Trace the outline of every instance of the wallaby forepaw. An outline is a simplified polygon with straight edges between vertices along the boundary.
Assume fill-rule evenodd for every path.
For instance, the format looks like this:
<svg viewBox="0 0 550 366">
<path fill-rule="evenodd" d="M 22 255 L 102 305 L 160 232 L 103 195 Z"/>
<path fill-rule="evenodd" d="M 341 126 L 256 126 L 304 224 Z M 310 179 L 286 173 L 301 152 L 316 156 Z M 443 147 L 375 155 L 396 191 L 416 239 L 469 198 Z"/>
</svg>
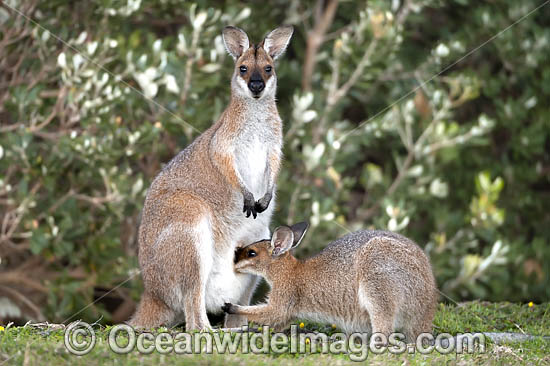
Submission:
<svg viewBox="0 0 550 366">
<path fill-rule="evenodd" d="M 224 303 L 223 307 L 222 305 L 222 310 L 226 313 L 230 314 L 234 314 L 234 307 L 232 303 Z"/>
<path fill-rule="evenodd" d="M 261 201 L 257 201 L 255 204 L 254 209 L 257 213 L 260 213 L 266 210 L 268 206 L 261 203 Z"/>
<path fill-rule="evenodd" d="M 255 203 L 255 209 L 257 213 L 260 213 L 266 210 L 269 206 L 270 202 L 272 198 L 272 194 L 270 193 L 266 193 L 262 198 Z"/>
<path fill-rule="evenodd" d="M 243 211 L 244 213 L 245 211 L 247 219 L 252 213 L 254 220 L 257 216 L 257 211 L 255 207 L 256 205 L 254 198 L 252 194 L 248 195 L 245 195 L 244 200 Z"/>
</svg>

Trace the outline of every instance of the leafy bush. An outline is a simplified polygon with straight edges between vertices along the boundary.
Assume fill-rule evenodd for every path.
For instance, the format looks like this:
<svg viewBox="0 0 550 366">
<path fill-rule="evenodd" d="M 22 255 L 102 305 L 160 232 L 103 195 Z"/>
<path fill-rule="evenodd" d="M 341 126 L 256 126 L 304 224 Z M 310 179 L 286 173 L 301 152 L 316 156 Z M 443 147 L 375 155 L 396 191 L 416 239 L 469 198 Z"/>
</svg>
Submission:
<svg viewBox="0 0 550 366">
<path fill-rule="evenodd" d="M 416 240 L 430 255 L 439 286 L 450 301 L 475 298 L 516 301 L 549 299 L 550 217 L 547 208 L 550 197 L 550 113 L 545 103 L 550 93 L 550 66 L 548 56 L 550 5 L 528 14 L 539 2 L 438 0 L 349 2 L 274 1 L 268 7 L 261 3 L 148 1 L 133 0 L 66 3 L 11 0 L 0 6 L 0 201 L 1 207 L 0 294 L 0 319 L 23 318 L 62 320 L 73 317 L 97 319 L 99 311 L 110 321 L 124 321 L 141 292 L 136 259 L 136 234 L 146 189 L 160 168 L 218 118 L 228 101 L 232 61 L 223 48 L 220 29 L 229 24 L 243 27 L 255 41 L 282 22 L 296 25 L 291 47 L 278 66 L 280 113 L 285 123 L 285 161 L 281 173 L 274 226 L 307 219 L 313 224 L 299 255 L 309 255 L 348 230 L 372 228 L 396 230 Z M 495 38 L 491 38 L 519 19 L 524 19 Z M 12 7 L 35 20 L 27 20 Z"/>
</svg>

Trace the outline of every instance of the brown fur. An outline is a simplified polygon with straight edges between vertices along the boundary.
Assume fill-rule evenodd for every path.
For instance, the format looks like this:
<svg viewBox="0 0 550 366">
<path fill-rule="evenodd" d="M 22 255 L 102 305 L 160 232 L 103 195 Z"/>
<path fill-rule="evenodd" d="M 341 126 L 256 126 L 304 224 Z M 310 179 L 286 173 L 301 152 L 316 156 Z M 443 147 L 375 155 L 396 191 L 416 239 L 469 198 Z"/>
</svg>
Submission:
<svg viewBox="0 0 550 366">
<path fill-rule="evenodd" d="M 271 202 L 275 195 L 275 184 L 280 165 L 282 141 L 282 124 L 275 102 L 276 81 L 273 60 L 265 51 L 248 47 L 248 38 L 243 31 L 233 27 L 227 27 L 224 31 L 224 40 L 229 51 L 236 60 L 231 86 L 231 100 L 219 120 L 172 160 L 153 181 L 145 201 L 139 233 L 139 260 L 144 283 L 144 295 L 130 324 L 140 327 L 151 327 L 174 324 L 184 318 L 187 330 L 211 328 L 205 311 L 219 312 L 221 304 L 229 299 L 241 304 L 248 304 L 256 282 L 256 276 L 233 273 L 233 254 L 238 243 L 249 242 L 269 236 L 269 222 L 274 206 Z M 239 68 L 244 63 L 261 67 L 269 63 L 273 68 L 265 88 L 260 94 L 252 95 L 247 89 L 247 80 L 241 76 Z M 246 322 L 246 317 L 228 316 L 228 326 L 236 326 Z M 285 27 L 285 48 L 292 33 L 291 28 Z M 277 56 L 285 50 L 270 48 Z"/>
<path fill-rule="evenodd" d="M 294 319 L 298 318 L 321 322 L 329 322 L 337 324 L 347 332 L 379 332 L 387 335 L 395 331 L 403 332 L 409 341 L 414 341 L 419 333 L 431 331 L 437 298 L 436 286 L 429 261 L 423 251 L 409 239 L 394 233 L 379 231 L 360 231 L 345 236 L 329 245 L 317 255 L 305 260 L 297 260 L 288 250 L 299 243 L 303 230 L 283 227 L 276 230 L 271 240 L 263 240 L 238 250 L 235 259 L 237 271 L 264 276 L 272 287 L 267 304 L 252 306 L 225 305 L 223 309 L 230 313 L 246 315 L 249 320 L 261 324 L 268 324 L 278 329 L 284 328 Z M 257 254 L 250 258 L 250 249 Z"/>
</svg>

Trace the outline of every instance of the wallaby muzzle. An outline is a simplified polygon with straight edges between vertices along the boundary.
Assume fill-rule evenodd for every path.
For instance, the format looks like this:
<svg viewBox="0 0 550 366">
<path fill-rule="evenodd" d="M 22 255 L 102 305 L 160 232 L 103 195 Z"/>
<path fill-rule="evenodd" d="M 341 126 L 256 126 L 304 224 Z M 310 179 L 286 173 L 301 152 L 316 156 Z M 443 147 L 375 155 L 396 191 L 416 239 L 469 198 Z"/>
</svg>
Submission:
<svg viewBox="0 0 550 366">
<path fill-rule="evenodd" d="M 252 73 L 248 86 L 249 90 L 253 93 L 254 97 L 258 97 L 265 87 L 265 84 L 259 72 L 255 71 Z"/>
</svg>

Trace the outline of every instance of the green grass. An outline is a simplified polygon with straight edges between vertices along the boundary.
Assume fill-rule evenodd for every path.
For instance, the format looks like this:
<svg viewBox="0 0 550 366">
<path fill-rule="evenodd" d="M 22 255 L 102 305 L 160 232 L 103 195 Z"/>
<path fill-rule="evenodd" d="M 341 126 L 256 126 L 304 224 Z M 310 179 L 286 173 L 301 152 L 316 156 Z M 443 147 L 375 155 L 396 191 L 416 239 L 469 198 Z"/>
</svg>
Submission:
<svg viewBox="0 0 550 366">
<path fill-rule="evenodd" d="M 141 354 L 135 350 L 126 355 L 119 355 L 110 350 L 107 344 L 107 338 L 110 327 L 97 328 L 97 343 L 92 352 L 84 356 L 76 356 L 69 353 L 64 346 L 62 330 L 50 331 L 28 327 L 12 327 L 0 332 L 0 365 L 110 365 L 114 364 L 129 365 L 206 365 L 221 364 L 225 366 L 236 365 L 255 365 L 268 363 L 276 365 L 341 365 L 354 364 L 346 354 L 335 355 L 325 354 L 297 354 L 285 353 L 278 355 L 273 353 L 262 355 L 238 353 L 234 355 L 228 354 L 206 354 L 180 355 L 173 353 L 164 355 L 154 352 L 148 355 Z M 531 306 L 505 303 L 470 302 L 457 306 L 440 304 L 434 322 L 434 333 L 497 332 L 523 332 L 535 335 L 550 335 L 550 303 Z M 376 365 L 457 365 L 468 364 L 491 365 L 550 365 L 550 341 L 541 338 L 533 341 L 500 345 L 489 343 L 485 353 L 443 355 L 436 352 L 426 355 L 417 353 L 396 355 L 386 353 L 379 355 L 369 354 L 366 363 Z M 306 323 L 304 328 L 328 332 L 336 332 L 329 326 Z"/>
<path fill-rule="evenodd" d="M 434 320 L 434 325 L 435 331 L 446 332 L 453 334 L 459 332 L 514 332 L 525 333 L 535 335 L 543 335 L 550 336 L 550 303 L 530 306 L 504 302 L 499 303 L 481 302 L 477 301 L 473 302 L 464 303 L 458 306 L 452 305 L 440 304 Z"/>
</svg>

